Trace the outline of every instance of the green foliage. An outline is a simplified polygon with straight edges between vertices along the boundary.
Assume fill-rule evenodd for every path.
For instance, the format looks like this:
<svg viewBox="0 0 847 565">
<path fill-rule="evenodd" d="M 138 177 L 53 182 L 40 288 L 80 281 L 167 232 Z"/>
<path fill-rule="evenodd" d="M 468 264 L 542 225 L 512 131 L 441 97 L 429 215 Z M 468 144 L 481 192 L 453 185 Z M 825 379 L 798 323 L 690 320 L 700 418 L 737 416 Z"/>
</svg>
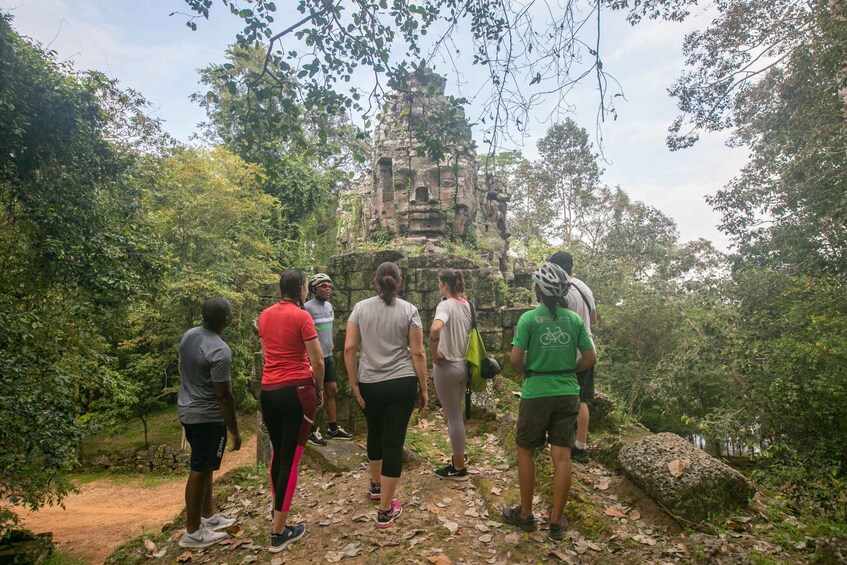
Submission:
<svg viewBox="0 0 847 565">
<path fill-rule="evenodd" d="M 249 377 L 253 359 L 249 344 L 253 321 L 258 311 L 259 284 L 274 280 L 271 239 L 272 223 L 278 212 L 276 200 L 260 190 L 261 169 L 246 163 L 228 151 L 219 148 L 210 150 L 177 150 L 162 160 L 149 162 L 150 182 L 144 201 L 149 223 L 162 241 L 161 253 L 171 262 L 168 275 L 146 299 L 134 302 L 127 318 L 130 337 L 120 344 L 123 367 L 132 384 L 124 410 L 129 406 L 143 421 L 149 412 L 170 398 L 168 394 L 179 382 L 177 346 L 181 333 L 200 323 L 200 306 L 205 298 L 218 295 L 226 297 L 233 306 L 233 322 L 223 335 L 233 351 L 233 386 L 239 406 L 244 410 L 255 403 L 249 390 Z"/>
<path fill-rule="evenodd" d="M 366 153 L 365 134 L 350 124 L 341 107 L 312 105 L 300 97 L 302 89 L 298 79 L 290 75 L 280 88 L 274 79 L 292 74 L 291 70 L 273 58 L 265 64 L 264 52 L 258 47 L 237 45 L 227 50 L 227 62 L 201 69 L 201 83 L 210 89 L 204 94 L 195 94 L 192 98 L 206 110 L 209 120 L 204 126 L 208 138 L 220 143 L 247 162 L 262 167 L 261 188 L 279 201 L 279 210 L 272 220 L 270 235 L 280 270 L 291 266 L 308 267 L 318 264 L 314 242 L 323 234 L 335 231 L 335 197 L 340 186 L 349 181 L 349 174 L 359 169 Z M 235 82 L 251 84 L 250 88 L 231 88 Z M 323 238 L 323 249 L 329 243 Z"/>
<path fill-rule="evenodd" d="M 479 88 L 483 107 L 477 120 L 484 128 L 484 141 L 496 148 L 510 129 L 524 134 L 530 119 L 530 110 L 552 95 L 561 111 L 568 92 L 589 75 L 597 76 L 599 114 L 616 116 L 614 104 L 620 93 L 612 93 L 600 54 L 590 45 L 595 45 L 595 18 L 600 5 L 590 3 L 565 10 L 551 2 L 497 3 L 459 0 L 376 2 L 327 2 L 323 0 L 300 0 L 296 5 L 300 19 L 289 17 L 277 23 L 276 4 L 268 0 L 184 0 L 190 11 L 187 26 L 196 31 L 198 18 L 209 18 L 219 5 L 243 22 L 243 28 L 237 35 L 238 45 L 248 49 L 265 42 L 269 44 L 256 74 L 244 78 L 236 73 L 225 76 L 225 89 L 233 94 L 247 90 L 252 100 L 260 102 L 275 97 L 292 107 L 298 102 L 309 111 L 333 113 L 346 109 L 364 113 L 367 119 L 384 106 L 384 81 L 390 86 L 398 84 L 411 72 L 437 60 L 450 61 L 457 67 L 481 65 L 488 80 Z M 627 19 L 634 24 L 644 17 L 652 19 L 681 20 L 695 0 L 603 1 L 604 7 L 627 12 Z M 376 83 L 370 93 L 346 86 L 358 68 L 373 74 Z M 441 146 L 436 140 L 431 146 L 434 160 Z"/>
<path fill-rule="evenodd" d="M 162 263 L 155 251 L 156 239 L 141 225 L 140 188 L 135 177 L 136 155 L 127 151 L 130 117 L 140 115 L 145 103 L 131 93 L 122 92 L 100 75 L 77 76 L 68 65 L 56 63 L 52 54 L 18 36 L 10 27 L 10 18 L 4 14 L 0 19 L 0 324 L 3 328 L 0 350 L 0 468 L 1 532 L 13 519 L 7 502 L 17 502 L 31 508 L 57 503 L 69 490 L 62 474 L 74 464 L 81 422 L 78 417 L 98 397 L 124 388 L 112 356 L 110 335 L 119 332 L 120 320 L 125 314 L 126 302 L 161 277 Z M 146 140 L 155 135 L 156 123 L 138 119 L 132 122 Z"/>
</svg>

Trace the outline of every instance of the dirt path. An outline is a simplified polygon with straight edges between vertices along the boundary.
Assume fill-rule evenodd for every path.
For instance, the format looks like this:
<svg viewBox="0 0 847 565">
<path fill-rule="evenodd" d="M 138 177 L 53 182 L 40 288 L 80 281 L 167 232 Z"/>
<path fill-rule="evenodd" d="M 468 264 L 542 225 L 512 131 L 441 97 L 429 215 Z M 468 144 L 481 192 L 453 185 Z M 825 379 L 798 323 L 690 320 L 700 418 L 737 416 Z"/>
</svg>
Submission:
<svg viewBox="0 0 847 565">
<path fill-rule="evenodd" d="M 52 532 L 55 540 L 66 551 L 92 564 L 100 564 L 121 544 L 146 532 L 159 532 L 161 527 L 182 511 L 184 504 L 184 477 L 180 476 L 159 486 L 146 488 L 140 484 L 144 478 L 123 485 L 107 479 L 101 479 L 80 486 L 78 494 L 71 495 L 64 500 L 65 508 L 48 507 L 33 513 L 25 511 L 20 512 L 25 527 L 35 532 Z M 255 436 L 244 443 L 239 452 L 226 452 L 220 472 L 216 473 L 216 477 L 232 469 L 255 462 L 256 440 Z"/>
<path fill-rule="evenodd" d="M 563 541 L 549 541 L 543 516 L 551 494 L 549 482 L 538 487 L 534 507 L 543 527 L 530 534 L 504 524 L 499 514 L 502 506 L 515 504 L 519 497 L 516 472 L 498 438 L 476 422 L 469 428 L 470 481 L 458 482 L 438 480 L 432 470 L 446 459 L 446 427 L 440 415 L 431 412 L 411 427 L 406 442 L 422 457 L 423 465 L 404 472 L 397 495 L 405 507 L 395 527 L 380 531 L 375 527 L 376 507 L 365 495 L 368 478 L 366 464 L 351 472 L 333 473 L 302 465 L 290 521 L 307 525 L 305 538 L 276 555 L 266 551 L 270 523 L 271 494 L 264 473 L 248 470 L 235 473 L 218 489 L 223 514 L 237 518 L 238 524 L 229 530 L 231 537 L 207 549 L 189 551 L 177 547 L 180 525 L 135 540 L 109 561 L 116 564 L 155 565 L 180 561 L 201 564 L 285 564 L 339 563 L 351 565 L 437 564 L 498 565 L 553 563 L 583 564 L 608 563 L 703 563 L 734 564 L 751 562 L 750 555 L 762 557 L 761 562 L 804 562 L 800 557 L 774 545 L 765 532 L 771 526 L 755 516 L 738 518 L 742 531 L 725 530 L 712 534 L 685 531 L 620 475 L 596 463 L 574 465 L 574 481 L 566 512 L 572 524 Z M 549 455 L 542 451 L 537 460 L 541 474 L 550 475 Z"/>
</svg>

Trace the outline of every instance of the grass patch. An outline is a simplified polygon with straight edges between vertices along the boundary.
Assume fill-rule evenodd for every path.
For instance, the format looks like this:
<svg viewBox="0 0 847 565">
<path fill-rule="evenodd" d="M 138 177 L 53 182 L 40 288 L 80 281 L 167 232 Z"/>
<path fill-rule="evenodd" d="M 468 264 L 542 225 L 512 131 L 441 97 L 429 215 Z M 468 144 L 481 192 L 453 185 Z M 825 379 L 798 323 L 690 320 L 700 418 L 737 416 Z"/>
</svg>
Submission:
<svg viewBox="0 0 847 565">
<path fill-rule="evenodd" d="M 116 452 L 124 450 L 136 451 L 145 447 L 144 438 L 144 428 L 140 419 L 134 418 L 118 428 L 91 435 L 83 439 L 81 443 L 82 458 L 98 454 Z M 182 427 L 178 419 L 176 406 L 171 406 L 156 412 L 151 415 L 148 421 L 148 433 L 150 446 L 165 445 L 179 445 L 182 438 Z M 256 434 L 256 417 L 252 414 L 238 414 L 239 428 L 244 441 Z"/>
<path fill-rule="evenodd" d="M 55 549 L 52 555 L 47 558 L 43 563 L 45 565 L 89 565 L 86 561 L 71 554 L 61 549 Z"/>
<path fill-rule="evenodd" d="M 75 487 L 97 481 L 108 481 L 114 485 L 126 485 L 130 484 L 141 488 L 150 489 L 156 488 L 163 485 L 185 481 L 185 474 L 169 474 L 149 473 L 139 474 L 134 472 L 128 473 L 116 473 L 112 471 L 103 470 L 101 471 L 87 471 L 70 475 L 69 479 Z"/>
</svg>

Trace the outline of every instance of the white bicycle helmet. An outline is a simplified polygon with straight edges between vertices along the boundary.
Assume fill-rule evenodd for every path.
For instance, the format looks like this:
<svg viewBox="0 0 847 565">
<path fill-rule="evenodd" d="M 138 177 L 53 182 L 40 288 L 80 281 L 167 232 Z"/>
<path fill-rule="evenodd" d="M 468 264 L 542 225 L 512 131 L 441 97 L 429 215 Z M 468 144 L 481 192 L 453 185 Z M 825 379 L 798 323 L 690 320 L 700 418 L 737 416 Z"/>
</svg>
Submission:
<svg viewBox="0 0 847 565">
<path fill-rule="evenodd" d="M 540 266 L 532 275 L 532 280 L 538 287 L 543 295 L 558 298 L 564 297 L 570 284 L 570 278 L 564 270 L 559 266 L 553 263 L 547 262 Z"/>
<path fill-rule="evenodd" d="M 313 289 L 320 284 L 327 282 L 332 282 L 331 278 L 327 274 L 321 273 L 316 273 L 308 280 L 309 289 Z"/>
</svg>

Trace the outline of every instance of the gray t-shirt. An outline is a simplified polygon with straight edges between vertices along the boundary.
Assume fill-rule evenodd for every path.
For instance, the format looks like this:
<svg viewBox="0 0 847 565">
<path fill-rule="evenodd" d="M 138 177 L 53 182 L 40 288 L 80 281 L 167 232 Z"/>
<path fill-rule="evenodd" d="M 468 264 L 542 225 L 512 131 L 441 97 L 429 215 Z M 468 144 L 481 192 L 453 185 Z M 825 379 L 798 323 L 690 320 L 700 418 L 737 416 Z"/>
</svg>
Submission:
<svg viewBox="0 0 847 565">
<path fill-rule="evenodd" d="M 448 298 L 447 300 L 442 300 L 438 305 L 435 312 L 434 320 L 441 320 L 445 325 L 441 332 L 438 350 L 448 361 L 461 361 L 466 359 L 471 325 L 472 321 L 469 302 L 463 299 Z"/>
<path fill-rule="evenodd" d="M 361 301 L 355 305 L 348 321 L 359 325 L 362 352 L 359 363 L 358 380 L 363 383 L 372 383 L 416 375 L 409 347 L 409 329 L 422 329 L 422 322 L 417 308 L 405 300 L 397 298 L 390 305 L 386 305 L 378 295 Z"/>
<path fill-rule="evenodd" d="M 324 358 L 331 355 L 333 350 L 333 333 L 334 311 L 330 302 L 326 301 L 322 301 L 315 298 L 304 303 L 305 310 L 312 316 L 318 336 Z"/>
<path fill-rule="evenodd" d="M 232 357 L 231 350 L 219 335 L 200 326 L 191 329 L 184 333 L 179 344 L 180 387 L 178 397 L 178 415 L 180 422 L 187 424 L 207 423 L 224 421 L 214 393 L 212 382 L 230 382 L 230 372 Z"/>
</svg>

